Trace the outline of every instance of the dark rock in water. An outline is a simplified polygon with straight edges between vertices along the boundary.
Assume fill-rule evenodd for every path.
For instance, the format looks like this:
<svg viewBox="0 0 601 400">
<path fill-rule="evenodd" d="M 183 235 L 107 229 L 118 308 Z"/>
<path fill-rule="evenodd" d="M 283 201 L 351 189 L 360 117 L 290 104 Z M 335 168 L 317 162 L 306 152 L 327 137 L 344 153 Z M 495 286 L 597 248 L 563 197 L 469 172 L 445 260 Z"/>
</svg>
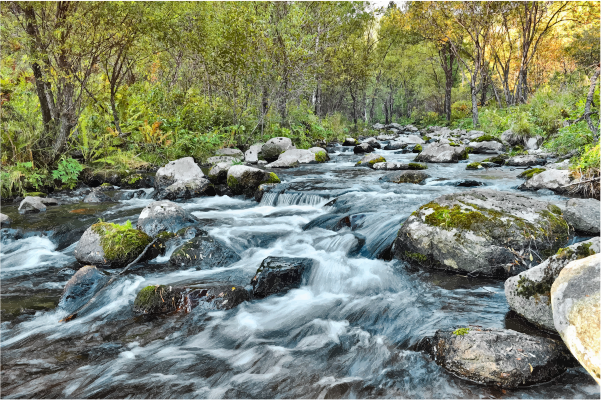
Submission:
<svg viewBox="0 0 601 400">
<path fill-rule="evenodd" d="M 48 205 L 49 206 L 58 205 L 58 200 L 51 198 L 46 198 L 34 196 L 26 196 L 21 202 L 18 209 L 20 214 L 35 213 L 42 212 L 46 211 Z"/>
<path fill-rule="evenodd" d="M 66 284 L 57 307 L 69 313 L 73 313 L 85 305 L 97 292 L 103 288 L 110 278 L 108 275 L 99 270 L 94 266 L 89 265 L 82 268 L 77 271 Z"/>
<path fill-rule="evenodd" d="M 116 193 L 113 197 L 113 199 L 117 201 L 122 200 L 130 200 L 135 198 L 142 199 L 140 198 L 145 198 L 147 192 L 141 189 L 140 190 L 134 191 L 120 191 Z"/>
<path fill-rule="evenodd" d="M 380 149 L 381 147 L 381 145 L 375 138 L 371 137 L 363 141 L 363 143 L 365 143 L 369 144 L 372 148 L 376 149 Z"/>
<path fill-rule="evenodd" d="M 160 191 L 155 192 L 154 198 L 158 200 L 167 199 L 167 200 L 186 199 L 203 196 L 214 196 L 216 193 L 213 184 L 208 179 L 202 178 L 186 181 L 178 181 Z"/>
<path fill-rule="evenodd" d="M 355 146 L 359 144 L 359 143 L 356 139 L 352 138 L 346 138 L 342 145 L 345 146 Z"/>
<path fill-rule="evenodd" d="M 0 227 L 2 228 L 6 228 L 10 227 L 12 221 L 11 220 L 7 215 L 0 213 Z"/>
<path fill-rule="evenodd" d="M 404 149 L 408 144 L 407 142 L 395 141 L 391 141 L 393 142 L 389 142 L 384 148 L 384 150 L 397 150 Z"/>
<path fill-rule="evenodd" d="M 505 166 L 527 166 L 544 165 L 546 162 L 546 160 L 535 155 L 521 155 L 515 156 L 510 158 L 505 161 Z M 496 162 L 492 158 L 491 161 Z"/>
<path fill-rule="evenodd" d="M 196 218 L 175 203 L 166 200 L 156 201 L 150 204 L 143 209 L 137 221 L 137 228 L 152 237 L 154 237 L 162 232 L 168 232 L 175 233 L 185 227 L 193 225 L 198 222 Z"/>
<path fill-rule="evenodd" d="M 219 240 L 206 235 L 196 237 L 183 245 L 174 251 L 170 259 L 171 265 L 187 268 L 196 267 L 196 269 L 207 269 L 224 267 L 233 264 L 241 259 L 239 255 L 225 244 Z"/>
<path fill-rule="evenodd" d="M 455 186 L 462 187 L 472 187 L 482 186 L 486 185 L 482 182 L 474 180 L 463 180 L 455 183 Z"/>
<path fill-rule="evenodd" d="M 586 236 L 598 236 L 600 233 L 600 229 L 601 223 L 599 209 L 600 211 L 600 204 L 599 200 L 590 198 L 588 199 L 581 199 L 575 198 L 567 201 L 564 211 L 564 217 L 566 220 L 574 229 L 578 234 Z"/>
<path fill-rule="evenodd" d="M 233 192 L 232 191 L 227 184 L 220 184 L 214 186 L 215 191 L 217 196 L 233 196 Z"/>
<path fill-rule="evenodd" d="M 304 279 L 308 276 L 313 265 L 313 260 L 309 258 L 268 257 L 262 261 L 262 262 L 251 282 L 253 289 L 253 296 L 262 298 L 270 295 L 287 291 L 291 289 L 300 287 Z"/>
<path fill-rule="evenodd" d="M 121 181 L 120 186 L 123 189 L 134 189 L 153 188 L 155 185 L 155 175 L 148 173 L 135 173 L 125 178 Z"/>
<path fill-rule="evenodd" d="M 227 174 L 227 185 L 235 195 L 243 194 L 248 197 L 252 197 L 261 184 L 280 183 L 278 176 L 272 172 L 271 173 L 260 169 L 242 165 L 235 165 L 230 167 Z"/>
<path fill-rule="evenodd" d="M 425 180 L 431 176 L 422 171 L 416 170 L 404 170 L 404 171 L 389 173 L 379 179 L 384 182 L 403 183 L 412 183 L 417 184 L 421 183 Z"/>
<path fill-rule="evenodd" d="M 245 287 L 228 283 L 217 283 L 213 284 L 201 285 L 208 287 L 194 288 L 175 287 L 162 285 L 148 286 L 142 289 L 138 294 L 134 302 L 134 311 L 138 313 L 149 314 L 156 314 L 167 313 L 177 311 L 184 311 L 189 312 L 193 309 L 198 307 L 207 311 L 218 310 L 228 310 L 233 308 L 246 301 L 251 301 L 251 295 Z"/>
<path fill-rule="evenodd" d="M 99 190 L 92 190 L 83 200 L 84 203 L 98 203 L 109 202 L 113 202 L 113 199 L 108 196 L 101 191 Z"/>
<path fill-rule="evenodd" d="M 357 154 L 370 153 L 374 151 L 374 148 L 372 147 L 367 143 L 362 143 L 356 146 L 355 146 L 353 150 L 355 154 Z"/>
<path fill-rule="evenodd" d="M 420 347 L 428 352 L 437 364 L 460 377 L 483 384 L 494 385 L 508 389 L 550 381 L 564 372 L 572 365 L 572 358 L 569 351 L 561 341 L 540 337 L 535 337 L 507 329 L 486 329 L 472 326 L 451 331 L 437 331 L 435 335 L 422 342 Z"/>
</svg>

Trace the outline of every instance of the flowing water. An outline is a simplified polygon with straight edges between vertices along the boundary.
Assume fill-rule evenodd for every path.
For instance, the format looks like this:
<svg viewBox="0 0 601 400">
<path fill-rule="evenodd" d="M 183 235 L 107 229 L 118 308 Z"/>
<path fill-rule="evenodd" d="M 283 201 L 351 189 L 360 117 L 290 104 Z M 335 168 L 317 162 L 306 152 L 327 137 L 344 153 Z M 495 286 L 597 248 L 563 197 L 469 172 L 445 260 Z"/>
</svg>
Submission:
<svg viewBox="0 0 601 400">
<path fill-rule="evenodd" d="M 448 373 L 422 353 L 412 350 L 419 339 L 438 330 L 471 324 L 540 334 L 511 316 L 504 296 L 503 282 L 437 272 L 414 271 L 399 260 L 388 260 L 388 251 L 401 222 L 420 206 L 443 194 L 471 189 L 456 184 L 473 179 L 492 189 L 516 192 L 519 171 L 508 167 L 466 172 L 464 164 L 430 164 L 426 172 L 432 176 L 422 185 L 385 183 L 378 179 L 386 173 L 353 166 L 360 157 L 341 147 L 328 163 L 276 171 L 283 182 L 257 202 L 253 200 L 223 196 L 196 198 L 180 204 L 201 220 L 205 230 L 230 245 L 242 258 L 235 264 L 213 270 L 175 269 L 167 264 L 172 248 L 164 256 L 137 266 L 106 289 L 88 312 L 69 322 L 59 322 L 66 314 L 55 307 L 65 284 L 78 268 L 72 253 L 82 231 L 100 218 L 113 222 L 136 221 L 141 209 L 152 201 L 148 192 L 115 204 L 94 206 L 77 202 L 76 192 L 69 203 L 36 215 L 18 216 L 15 205 L 4 206 L 2 211 L 13 218 L 13 228 L 21 228 L 21 235 L 3 233 L 1 252 L 2 323 L 1 327 L 2 389 L 3 397 L 108 398 L 338 398 L 342 397 L 453 398 L 599 398 L 599 387 L 583 368 L 572 368 L 553 382 L 509 391 L 467 382 Z M 189 312 L 150 317 L 133 314 L 132 305 L 138 291 L 149 284 L 186 285 L 215 281 L 247 285 L 262 260 L 268 256 L 309 257 L 316 261 L 307 284 L 281 295 L 248 302 L 228 311 L 207 311 L 197 308 Z M 378 150 L 389 161 L 409 162 L 415 155 Z M 555 203 L 562 199 L 550 193 L 526 193 Z M 486 158 L 472 154 L 470 161 Z"/>
</svg>

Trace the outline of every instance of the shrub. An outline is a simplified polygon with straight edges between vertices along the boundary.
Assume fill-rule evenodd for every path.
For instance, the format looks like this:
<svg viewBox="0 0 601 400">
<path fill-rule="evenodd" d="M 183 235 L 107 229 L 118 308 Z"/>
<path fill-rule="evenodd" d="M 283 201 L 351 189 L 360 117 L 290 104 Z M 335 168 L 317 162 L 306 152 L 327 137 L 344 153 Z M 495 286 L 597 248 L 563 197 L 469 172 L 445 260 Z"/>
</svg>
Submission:
<svg viewBox="0 0 601 400">
<path fill-rule="evenodd" d="M 83 170 L 83 166 L 76 160 L 72 158 L 63 158 L 59 162 L 56 170 L 52 171 L 52 177 L 61 181 L 65 185 L 71 189 L 73 189 L 77 184 L 79 173 Z"/>
<path fill-rule="evenodd" d="M 589 129 L 585 121 L 582 121 L 560 129 L 556 137 L 544 143 L 543 147 L 544 147 L 559 155 L 564 155 L 577 148 L 583 147 L 588 144 L 592 143 L 593 139 L 592 133 Z"/>
</svg>

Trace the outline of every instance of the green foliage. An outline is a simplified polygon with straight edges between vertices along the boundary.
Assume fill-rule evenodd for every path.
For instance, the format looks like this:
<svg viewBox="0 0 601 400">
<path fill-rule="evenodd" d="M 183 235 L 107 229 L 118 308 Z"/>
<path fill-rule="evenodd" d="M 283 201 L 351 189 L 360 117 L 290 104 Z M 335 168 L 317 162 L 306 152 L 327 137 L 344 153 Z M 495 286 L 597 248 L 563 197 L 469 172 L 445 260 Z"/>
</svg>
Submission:
<svg viewBox="0 0 601 400">
<path fill-rule="evenodd" d="M 315 158 L 318 163 L 323 163 L 327 161 L 327 155 L 325 151 L 319 151 L 315 153 Z"/>
<path fill-rule="evenodd" d="M 494 141 L 501 143 L 503 142 L 498 138 L 494 136 L 490 135 L 486 134 L 488 135 L 483 135 L 475 139 L 474 142 Z"/>
<path fill-rule="evenodd" d="M 57 165 L 57 169 L 52 171 L 52 177 L 61 181 L 65 185 L 71 189 L 73 189 L 77 184 L 79 173 L 83 170 L 83 166 L 76 160 L 71 158 L 62 158 Z"/>
<path fill-rule="evenodd" d="M 468 334 L 470 330 L 469 326 L 468 328 L 460 328 L 456 329 L 453 333 L 453 335 L 458 336 L 462 336 Z"/>
<path fill-rule="evenodd" d="M 585 121 L 581 121 L 566 127 L 560 128 L 556 136 L 543 144 L 543 147 L 559 155 L 567 154 L 575 149 L 583 147 L 593 142 L 593 136 Z"/>
<path fill-rule="evenodd" d="M 409 163 L 408 165 L 408 169 L 413 170 L 423 170 L 428 168 L 426 164 L 416 163 Z"/>
<path fill-rule="evenodd" d="M 28 162 L 20 162 L 4 169 L 1 173 L 1 193 L 2 197 L 9 197 L 17 194 L 24 195 L 28 190 L 33 189 L 38 191 L 46 184 L 48 177 L 47 171 L 43 169 L 35 169 L 32 161 Z"/>
</svg>

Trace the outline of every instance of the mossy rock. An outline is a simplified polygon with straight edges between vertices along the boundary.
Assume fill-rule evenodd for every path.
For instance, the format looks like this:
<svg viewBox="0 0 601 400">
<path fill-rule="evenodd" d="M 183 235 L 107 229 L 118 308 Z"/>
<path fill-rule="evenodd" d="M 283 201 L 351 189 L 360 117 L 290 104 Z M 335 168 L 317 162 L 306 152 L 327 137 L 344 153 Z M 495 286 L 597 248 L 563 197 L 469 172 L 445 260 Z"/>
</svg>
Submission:
<svg viewBox="0 0 601 400">
<path fill-rule="evenodd" d="M 416 144 L 412 151 L 412 153 L 421 153 L 423 150 L 423 146 L 422 148 L 421 144 Z"/>
<path fill-rule="evenodd" d="M 423 170 L 428 168 L 429 167 L 425 164 L 419 163 L 409 163 L 408 165 L 408 169 L 411 170 Z"/>
<path fill-rule="evenodd" d="M 324 151 L 319 151 L 315 153 L 315 160 L 319 163 L 324 163 L 327 161 L 328 157 L 326 152 Z"/>
<path fill-rule="evenodd" d="M 543 172 L 547 170 L 544 168 L 533 168 L 525 171 L 518 175 L 518 178 L 522 178 L 527 180 L 538 174 L 542 173 Z"/>
<path fill-rule="evenodd" d="M 42 192 L 27 192 L 23 195 L 26 197 L 28 196 L 33 197 L 41 197 L 43 198 L 47 196 L 48 195 Z"/>
<path fill-rule="evenodd" d="M 241 165 L 234 165 L 228 170 L 227 179 L 227 185 L 235 195 L 243 194 L 248 197 L 252 197 L 257 189 L 262 184 L 272 184 L 281 182 L 278 176 L 272 172 L 267 172 L 260 169 Z"/>
<path fill-rule="evenodd" d="M 149 314 L 156 314 L 172 312 L 183 306 L 184 295 L 184 290 L 176 288 L 168 287 L 164 285 L 158 285 L 154 286 L 148 286 L 142 289 L 138 293 L 134 302 L 134 311 L 138 313 Z"/>
<path fill-rule="evenodd" d="M 502 154 L 496 156 L 484 159 L 482 162 L 491 162 L 500 165 L 504 165 L 506 160 L 510 158 L 508 155 Z"/>
<path fill-rule="evenodd" d="M 467 170 L 474 170 L 483 169 L 483 166 L 478 162 L 475 162 L 467 164 L 466 169 Z"/>
<path fill-rule="evenodd" d="M 476 142 L 495 141 L 499 143 L 502 143 L 501 139 L 498 138 L 494 136 L 486 134 L 487 135 L 483 135 L 473 140 L 475 142 Z"/>
</svg>

